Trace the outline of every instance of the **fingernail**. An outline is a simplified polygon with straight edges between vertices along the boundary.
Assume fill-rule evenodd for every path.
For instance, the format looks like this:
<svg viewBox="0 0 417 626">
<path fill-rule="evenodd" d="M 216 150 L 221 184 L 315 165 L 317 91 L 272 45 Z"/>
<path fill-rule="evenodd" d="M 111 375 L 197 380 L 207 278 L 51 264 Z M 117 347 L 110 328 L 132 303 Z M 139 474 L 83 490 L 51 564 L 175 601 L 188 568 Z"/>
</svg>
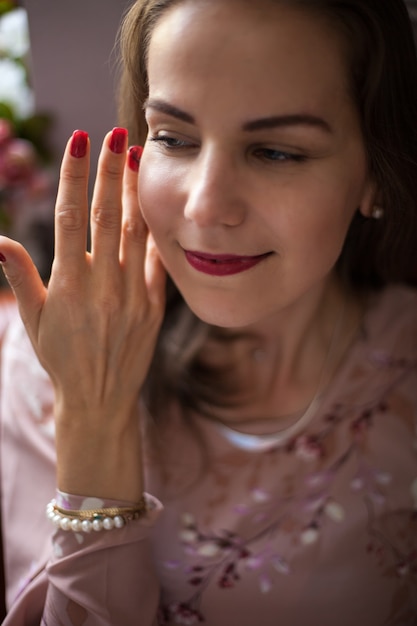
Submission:
<svg viewBox="0 0 417 626">
<path fill-rule="evenodd" d="M 127 132 L 128 131 L 124 128 L 117 127 L 113 129 L 109 145 L 110 150 L 114 153 L 119 154 L 123 153 L 126 148 Z"/>
<path fill-rule="evenodd" d="M 133 146 L 129 148 L 128 155 L 128 165 L 131 170 L 138 173 L 141 157 L 144 149 L 140 146 Z"/>
<path fill-rule="evenodd" d="M 6 258 L 0 251 L 0 262 L 2 263 L 6 262 Z"/>
<path fill-rule="evenodd" d="M 70 155 L 76 158 L 81 158 L 85 156 L 87 151 L 88 135 L 85 131 L 80 130 L 76 130 L 73 134 L 70 149 Z"/>
</svg>

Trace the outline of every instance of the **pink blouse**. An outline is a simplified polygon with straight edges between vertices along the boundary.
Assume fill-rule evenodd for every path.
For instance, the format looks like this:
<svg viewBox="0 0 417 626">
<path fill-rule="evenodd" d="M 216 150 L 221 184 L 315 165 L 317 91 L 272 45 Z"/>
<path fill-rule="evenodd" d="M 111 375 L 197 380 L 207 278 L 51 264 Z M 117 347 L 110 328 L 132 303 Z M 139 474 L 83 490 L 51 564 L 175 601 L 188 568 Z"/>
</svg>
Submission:
<svg viewBox="0 0 417 626">
<path fill-rule="evenodd" d="M 3 343 L 1 393 L 1 476 L 8 614 L 4 625 L 110 626 L 196 624 L 211 626 L 307 626 L 408 626 L 417 625 L 417 292 L 394 286 L 374 298 L 357 335 L 331 387 L 325 391 L 309 425 L 290 441 L 263 451 L 244 450 L 228 439 L 215 423 L 201 419 L 196 423 L 200 436 L 189 430 L 175 410 L 160 437 L 161 459 L 147 444 L 146 485 L 152 507 L 147 517 L 119 529 L 88 534 L 55 530 L 45 516 L 45 505 L 55 494 L 55 463 L 52 392 L 48 377 L 37 361 L 19 320 L 10 324 Z M 73 508 L 110 505 L 100 500 L 57 494 L 64 505 Z"/>
</svg>

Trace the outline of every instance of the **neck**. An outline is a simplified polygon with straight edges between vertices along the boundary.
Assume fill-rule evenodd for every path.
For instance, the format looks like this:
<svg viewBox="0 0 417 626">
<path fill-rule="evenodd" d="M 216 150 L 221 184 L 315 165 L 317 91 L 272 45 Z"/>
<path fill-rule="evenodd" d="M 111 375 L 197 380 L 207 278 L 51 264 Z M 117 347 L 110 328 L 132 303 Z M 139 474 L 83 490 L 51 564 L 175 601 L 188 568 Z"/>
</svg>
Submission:
<svg viewBox="0 0 417 626">
<path fill-rule="evenodd" d="M 332 277 L 318 289 L 305 295 L 295 304 L 256 325 L 241 331 L 249 337 L 236 346 L 234 361 L 238 366 L 242 383 L 241 388 L 245 390 L 239 401 L 239 410 L 226 411 L 225 417 L 237 421 L 237 413 L 242 421 L 254 416 L 274 417 L 296 413 L 304 410 L 316 395 L 322 391 L 332 378 L 351 340 L 360 318 L 360 308 L 357 298 L 345 291 L 337 279 Z"/>
<path fill-rule="evenodd" d="M 297 301 L 278 313 L 266 319 L 249 329 L 257 339 L 259 350 L 273 359 L 280 372 L 280 378 L 286 383 L 301 377 L 305 362 L 309 371 L 308 364 L 312 357 L 317 367 L 317 361 L 326 353 L 336 324 L 344 308 L 352 308 L 352 297 L 347 295 L 336 278 L 331 277 L 324 283 L 314 290 L 305 294 Z"/>
</svg>

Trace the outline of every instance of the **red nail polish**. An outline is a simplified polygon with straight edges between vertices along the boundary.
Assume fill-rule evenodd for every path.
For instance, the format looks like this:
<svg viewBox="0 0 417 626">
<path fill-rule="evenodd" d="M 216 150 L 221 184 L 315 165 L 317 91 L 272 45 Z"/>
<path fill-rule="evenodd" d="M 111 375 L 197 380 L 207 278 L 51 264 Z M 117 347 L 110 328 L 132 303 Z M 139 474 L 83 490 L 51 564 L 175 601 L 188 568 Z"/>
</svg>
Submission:
<svg viewBox="0 0 417 626">
<path fill-rule="evenodd" d="M 140 160 L 144 149 L 140 146 L 133 146 L 129 148 L 128 155 L 128 165 L 131 170 L 138 173 L 139 168 Z"/>
<path fill-rule="evenodd" d="M 2 263 L 6 262 L 6 258 L 0 251 L 0 262 Z"/>
<path fill-rule="evenodd" d="M 81 158 L 85 156 L 87 151 L 88 135 L 85 131 L 77 130 L 73 132 L 70 150 L 70 155 L 76 158 Z"/>
<path fill-rule="evenodd" d="M 113 153 L 120 154 L 124 152 L 126 148 L 127 130 L 124 128 L 119 128 L 117 127 L 113 129 L 112 134 L 110 138 L 109 148 Z"/>
</svg>

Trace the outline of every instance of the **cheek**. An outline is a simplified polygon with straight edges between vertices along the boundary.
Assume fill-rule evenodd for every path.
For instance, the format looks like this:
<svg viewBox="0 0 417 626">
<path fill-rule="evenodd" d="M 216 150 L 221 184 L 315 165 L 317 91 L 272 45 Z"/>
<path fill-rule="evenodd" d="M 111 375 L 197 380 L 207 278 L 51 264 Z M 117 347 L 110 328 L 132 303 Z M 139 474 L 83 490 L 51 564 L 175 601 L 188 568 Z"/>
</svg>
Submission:
<svg viewBox="0 0 417 626">
<path fill-rule="evenodd" d="M 304 201 L 298 203 L 298 210 L 290 211 L 286 216 L 284 227 L 287 236 L 284 242 L 284 252 L 301 262 L 306 267 L 310 267 L 313 271 L 313 266 L 325 268 L 334 264 L 341 253 L 348 230 L 353 217 L 357 210 L 356 197 L 352 195 L 350 186 L 346 185 L 346 190 L 333 188 L 325 187 L 305 189 Z"/>
<path fill-rule="evenodd" d="M 187 171 L 184 167 L 173 167 L 170 159 L 162 159 L 158 156 L 146 151 L 146 147 L 140 164 L 138 193 L 139 200 L 143 216 L 148 225 L 152 230 L 152 224 L 161 226 L 166 225 L 166 231 L 171 223 L 180 217 L 184 204 L 184 191 L 183 186 Z"/>
<path fill-rule="evenodd" d="M 159 168 L 152 165 L 152 161 L 146 159 L 145 152 L 140 166 L 138 192 L 139 202 L 142 214 L 150 230 L 156 238 L 161 228 L 167 223 L 167 219 L 171 213 L 171 209 L 172 199 L 169 191 L 170 187 L 167 183 L 165 173 Z"/>
</svg>

